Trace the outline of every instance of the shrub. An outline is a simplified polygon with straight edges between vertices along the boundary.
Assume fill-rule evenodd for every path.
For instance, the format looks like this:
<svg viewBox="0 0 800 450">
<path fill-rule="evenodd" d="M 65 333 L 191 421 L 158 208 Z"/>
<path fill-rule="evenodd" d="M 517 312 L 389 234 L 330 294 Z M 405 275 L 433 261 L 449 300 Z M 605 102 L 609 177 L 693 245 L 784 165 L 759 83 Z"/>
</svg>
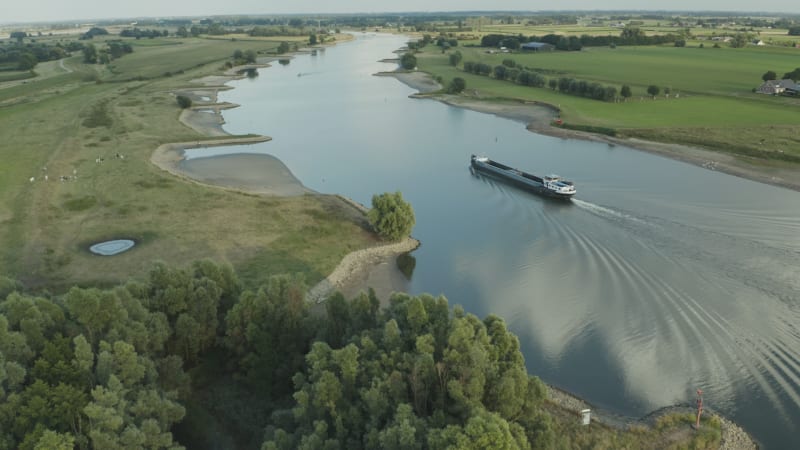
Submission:
<svg viewBox="0 0 800 450">
<path fill-rule="evenodd" d="M 179 95 L 175 98 L 179 106 L 183 109 L 184 109 L 188 108 L 192 106 L 192 100 L 188 97 L 184 95 Z"/>
<path fill-rule="evenodd" d="M 409 235 L 415 223 L 415 216 L 411 205 L 403 199 L 401 192 L 378 194 L 372 197 L 372 208 L 368 213 L 368 218 L 370 223 L 381 237 L 388 240 L 398 240 Z"/>
<path fill-rule="evenodd" d="M 450 81 L 446 91 L 450 94 L 457 94 L 463 91 L 466 87 L 466 83 L 464 79 L 459 77 L 457 77 Z"/>
</svg>

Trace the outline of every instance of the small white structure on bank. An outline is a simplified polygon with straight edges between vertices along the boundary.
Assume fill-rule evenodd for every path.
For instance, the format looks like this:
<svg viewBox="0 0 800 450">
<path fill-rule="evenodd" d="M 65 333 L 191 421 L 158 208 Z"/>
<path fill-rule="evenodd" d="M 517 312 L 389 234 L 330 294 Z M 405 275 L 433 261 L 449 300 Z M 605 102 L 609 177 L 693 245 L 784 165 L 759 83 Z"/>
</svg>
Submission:
<svg viewBox="0 0 800 450">
<path fill-rule="evenodd" d="M 583 409 L 582 411 L 581 409 L 582 419 L 582 425 L 589 425 L 591 421 L 591 410 L 589 409 Z"/>
</svg>

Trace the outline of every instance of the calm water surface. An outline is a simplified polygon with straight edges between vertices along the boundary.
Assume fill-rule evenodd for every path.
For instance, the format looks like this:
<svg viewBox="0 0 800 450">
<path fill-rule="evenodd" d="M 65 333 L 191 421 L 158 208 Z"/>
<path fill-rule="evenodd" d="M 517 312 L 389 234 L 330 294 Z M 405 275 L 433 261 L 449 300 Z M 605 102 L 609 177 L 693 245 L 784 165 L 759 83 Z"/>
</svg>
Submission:
<svg viewBox="0 0 800 450">
<path fill-rule="evenodd" d="M 401 36 L 360 35 L 359 40 L 263 70 L 256 79 L 231 83 L 236 89 L 222 94 L 223 100 L 243 105 L 225 113 L 230 133 L 260 133 L 274 137 L 271 142 L 245 148 L 220 149 L 218 153 L 258 152 L 276 155 L 307 186 L 321 192 L 340 193 L 368 205 L 373 193 L 400 190 L 413 206 L 418 219 L 413 235 L 421 240 L 411 292 L 440 294 L 481 317 L 493 312 L 503 317 L 520 339 L 529 370 L 603 408 L 635 417 L 670 404 L 691 402 L 696 388 L 704 390 L 706 404 L 739 422 L 769 448 L 789 448 L 797 444 L 796 428 L 800 417 L 800 193 L 764 185 L 622 147 L 541 136 L 526 131 L 521 123 L 408 97 L 414 91 L 393 79 L 371 75 L 395 66 L 379 62 L 405 43 Z M 577 182 L 578 196 L 570 203 L 553 202 L 471 173 L 467 162 L 473 152 L 540 174 L 557 172 Z"/>
</svg>

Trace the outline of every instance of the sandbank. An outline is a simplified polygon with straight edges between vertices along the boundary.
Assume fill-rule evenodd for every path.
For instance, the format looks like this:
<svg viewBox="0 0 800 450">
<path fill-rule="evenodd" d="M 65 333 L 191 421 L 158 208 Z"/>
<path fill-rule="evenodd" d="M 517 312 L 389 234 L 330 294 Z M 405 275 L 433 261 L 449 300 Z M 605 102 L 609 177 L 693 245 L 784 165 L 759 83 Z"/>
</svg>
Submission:
<svg viewBox="0 0 800 450">
<path fill-rule="evenodd" d="M 267 136 L 233 137 L 222 128 L 225 123 L 222 111 L 239 106 L 231 103 L 218 103 L 220 91 L 233 89 L 224 83 L 244 77 L 243 72 L 250 69 L 270 67 L 269 63 L 277 60 L 293 58 L 293 54 L 258 59 L 258 64 L 231 68 L 222 75 L 212 75 L 190 81 L 192 86 L 173 91 L 174 95 L 184 95 L 192 99 L 193 106 L 182 111 L 179 117 L 180 122 L 204 136 L 222 138 L 213 140 L 165 144 L 158 147 L 151 156 L 151 162 L 163 170 L 191 182 L 236 191 L 264 195 L 288 196 L 297 195 L 321 195 L 305 187 L 280 160 L 269 155 L 231 155 L 224 157 L 215 157 L 213 163 L 196 159 L 189 162 L 185 160 L 184 151 L 189 149 L 258 143 L 272 140 Z M 307 297 L 312 303 L 326 300 L 334 291 L 339 290 L 349 299 L 363 291 L 373 287 L 380 299 L 387 301 L 391 293 L 405 291 L 407 284 L 405 277 L 395 264 L 397 256 L 414 250 L 420 245 L 418 241 L 409 237 L 400 242 L 385 244 L 352 252 L 343 259 L 334 271 L 309 291 Z M 362 205 L 340 196 L 336 196 L 355 208 L 355 213 L 365 217 L 367 209 Z M 311 48 L 301 49 L 298 53 L 310 52 Z M 432 84 L 423 78 L 419 78 L 423 84 Z"/>
<path fill-rule="evenodd" d="M 536 133 L 567 139 L 580 139 L 624 146 L 699 166 L 709 170 L 718 171 L 750 180 L 794 190 L 800 192 L 800 165 L 773 167 L 770 163 L 739 155 L 734 155 L 701 148 L 671 143 L 664 143 L 632 138 L 619 138 L 551 126 L 552 120 L 558 117 L 558 108 L 545 103 L 516 101 L 512 100 L 502 101 L 481 99 L 478 91 L 468 90 L 462 95 L 436 94 L 434 90 L 420 89 L 426 85 L 419 79 L 425 77 L 429 79 L 428 83 L 435 83 L 428 73 L 414 72 L 412 77 L 403 72 L 386 72 L 379 75 L 392 76 L 411 87 L 421 91 L 411 96 L 417 98 L 431 98 L 450 105 L 524 122 L 529 130 Z"/>
</svg>

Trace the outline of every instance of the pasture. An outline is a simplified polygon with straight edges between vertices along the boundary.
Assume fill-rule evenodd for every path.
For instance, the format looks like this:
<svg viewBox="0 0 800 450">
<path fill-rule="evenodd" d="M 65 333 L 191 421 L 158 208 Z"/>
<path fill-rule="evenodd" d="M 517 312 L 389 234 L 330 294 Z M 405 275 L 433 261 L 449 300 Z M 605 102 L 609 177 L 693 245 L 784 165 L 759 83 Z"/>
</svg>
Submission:
<svg viewBox="0 0 800 450">
<path fill-rule="evenodd" d="M 144 274 L 156 259 L 178 266 L 206 257 L 231 263 L 251 286 L 276 273 L 301 273 L 313 284 L 331 271 L 346 253 L 375 243 L 374 235 L 367 230 L 361 215 L 335 197 L 317 196 L 270 198 L 207 187 L 176 178 L 152 165 L 149 157 L 159 144 L 205 139 L 176 120 L 180 112 L 171 90 L 191 86 L 190 80 L 216 72 L 237 49 L 251 49 L 269 53 L 277 46 L 276 42 L 187 39 L 180 45 L 136 46 L 134 53 L 117 60 L 115 73 L 81 63 L 78 55 L 65 63 L 72 72 L 56 74 L 47 79 L 0 89 L 0 134 L 5 137 L 0 145 L 0 234 L 0 273 L 15 277 L 32 287 L 58 289 L 63 286 L 114 283 Z M 115 237 L 130 237 L 139 243 L 133 250 L 111 258 L 92 255 L 87 251 L 89 244 Z M 140 81 L 107 81 L 131 79 L 140 76 L 149 77 Z M 167 71 L 177 75 L 163 76 Z"/>
<path fill-rule="evenodd" d="M 417 55 L 419 68 L 447 81 L 457 76 L 466 79 L 467 92 L 482 97 L 544 102 L 560 108 L 562 119 L 569 123 L 613 128 L 627 135 L 656 137 L 660 140 L 698 145 L 697 135 L 690 142 L 685 139 L 690 129 L 712 129 L 725 130 L 714 133 L 704 132 L 708 137 L 701 145 L 722 150 L 750 148 L 755 153 L 770 152 L 777 157 L 784 154 L 800 155 L 798 132 L 800 121 L 800 99 L 756 94 L 751 91 L 762 83 L 761 75 L 769 69 L 781 74 L 800 66 L 800 49 L 781 47 L 711 48 L 659 46 L 643 46 L 608 48 L 587 48 L 580 52 L 502 53 L 489 54 L 481 47 L 460 47 L 464 61 L 483 62 L 493 67 L 510 58 L 519 66 L 538 72 L 546 78 L 568 77 L 620 88 L 624 83 L 631 87 L 633 95 L 628 101 L 604 102 L 560 93 L 547 88 L 526 87 L 484 76 L 472 75 L 450 65 L 446 55 L 433 45 Z M 654 99 L 645 92 L 650 84 L 661 87 L 661 94 Z M 671 92 L 668 98 L 662 93 L 667 86 Z"/>
</svg>

